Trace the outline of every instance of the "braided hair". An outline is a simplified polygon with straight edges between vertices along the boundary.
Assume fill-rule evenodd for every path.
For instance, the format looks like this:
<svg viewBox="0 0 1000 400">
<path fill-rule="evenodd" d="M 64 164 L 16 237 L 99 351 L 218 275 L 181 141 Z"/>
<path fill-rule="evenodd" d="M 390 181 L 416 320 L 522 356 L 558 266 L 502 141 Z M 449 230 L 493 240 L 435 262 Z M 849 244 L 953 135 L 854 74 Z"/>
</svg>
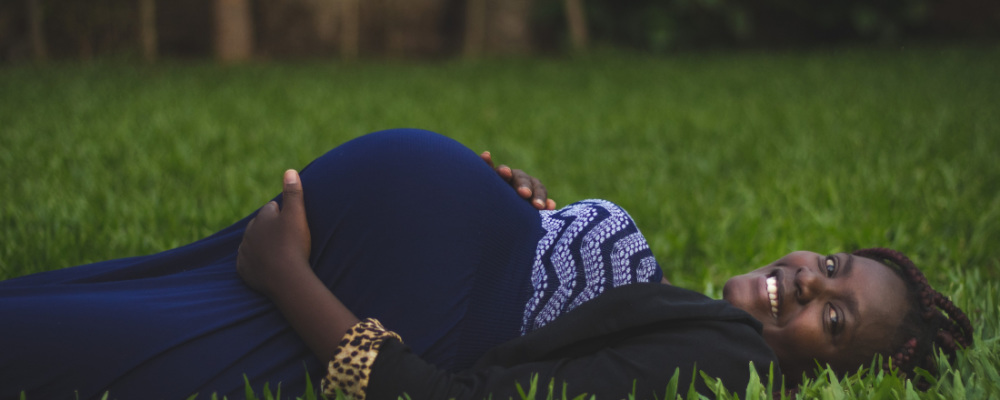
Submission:
<svg viewBox="0 0 1000 400">
<path fill-rule="evenodd" d="M 895 250 L 884 248 L 870 248 L 853 251 L 854 255 L 875 260 L 894 270 L 905 282 L 912 307 L 904 317 L 902 325 L 893 341 L 895 349 L 888 349 L 883 354 L 886 358 L 882 367 L 887 370 L 891 367 L 897 368 L 904 376 L 915 376 L 914 369 L 918 367 L 933 372 L 935 349 L 941 349 L 949 358 L 953 358 L 960 346 L 969 348 L 972 344 L 972 327 L 967 315 L 948 298 L 932 288 L 924 275 L 907 256 Z M 928 382 L 918 382 L 918 387 L 926 388 Z"/>
</svg>

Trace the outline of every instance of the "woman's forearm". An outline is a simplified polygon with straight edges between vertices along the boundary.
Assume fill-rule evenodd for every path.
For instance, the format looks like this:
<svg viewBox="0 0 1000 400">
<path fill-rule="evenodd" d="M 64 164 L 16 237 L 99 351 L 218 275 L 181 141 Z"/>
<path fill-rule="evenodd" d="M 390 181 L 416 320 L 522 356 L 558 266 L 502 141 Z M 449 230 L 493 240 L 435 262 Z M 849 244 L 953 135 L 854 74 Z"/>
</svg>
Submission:
<svg viewBox="0 0 1000 400">
<path fill-rule="evenodd" d="M 327 288 L 308 266 L 289 268 L 289 271 L 295 271 L 281 283 L 282 287 L 269 293 L 271 299 L 292 327 L 322 362 L 331 360 L 342 338 L 349 328 L 359 322 L 356 316 L 349 310 Z"/>
</svg>

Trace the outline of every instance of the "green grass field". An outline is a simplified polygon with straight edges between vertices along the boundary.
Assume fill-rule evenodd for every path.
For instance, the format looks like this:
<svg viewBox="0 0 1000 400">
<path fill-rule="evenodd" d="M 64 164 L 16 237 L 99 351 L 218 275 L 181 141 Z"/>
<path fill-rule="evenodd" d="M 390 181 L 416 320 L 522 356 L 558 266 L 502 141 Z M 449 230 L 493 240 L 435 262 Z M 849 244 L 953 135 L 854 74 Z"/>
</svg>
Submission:
<svg viewBox="0 0 1000 400">
<path fill-rule="evenodd" d="M 157 252 L 199 239 L 241 218 L 278 193 L 283 169 L 301 167 L 333 146 L 367 132 L 396 127 L 417 127 L 438 131 L 541 178 L 559 204 L 595 197 L 619 202 L 635 218 L 672 283 L 718 297 L 727 277 L 761 266 L 796 248 L 830 253 L 874 246 L 894 247 L 909 254 L 935 285 L 968 312 L 977 328 L 976 343 L 927 393 L 918 393 L 891 377 L 859 376 L 845 380 L 823 379 L 807 384 L 802 394 L 827 398 L 995 398 L 1000 395 L 1000 286 L 1000 82 L 1000 46 L 857 49 L 780 53 L 702 53 L 657 57 L 611 52 L 581 58 L 484 61 L 326 63 L 308 62 L 221 67 L 204 63 L 164 63 L 153 66 L 108 63 L 0 68 L 0 191 L 0 279 L 101 260 Z M 753 386 L 739 398 L 761 396 L 766 389 Z"/>
</svg>

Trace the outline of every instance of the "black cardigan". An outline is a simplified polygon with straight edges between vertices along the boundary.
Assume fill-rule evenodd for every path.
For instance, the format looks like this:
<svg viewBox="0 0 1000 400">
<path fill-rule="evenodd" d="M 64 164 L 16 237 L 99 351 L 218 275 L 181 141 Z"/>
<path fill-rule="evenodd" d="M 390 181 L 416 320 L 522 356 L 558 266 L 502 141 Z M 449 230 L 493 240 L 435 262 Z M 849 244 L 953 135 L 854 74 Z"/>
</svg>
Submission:
<svg viewBox="0 0 1000 400">
<path fill-rule="evenodd" d="M 554 377 L 557 392 L 561 392 L 564 381 L 570 398 L 582 393 L 597 395 L 597 399 L 616 399 L 625 397 L 634 390 L 637 398 L 662 398 L 670 379 L 679 367 L 681 387 L 684 391 L 691 382 L 693 368 L 721 379 L 728 390 L 742 392 L 749 382 L 751 361 L 762 379 L 766 379 L 772 361 L 778 374 L 776 358 L 761 336 L 761 324 L 748 314 L 720 300 L 712 300 L 702 294 L 668 285 L 650 283 L 629 285 L 611 289 L 538 330 L 500 345 L 486 353 L 471 369 L 455 373 L 443 371 L 423 361 L 399 341 L 389 340 L 384 343 L 372 367 L 366 398 L 374 400 L 394 399 L 406 392 L 413 399 L 495 399 L 518 398 L 515 381 L 526 391 L 533 375 L 537 375 L 542 391 Z M 700 376 L 695 376 L 696 387 L 701 394 L 711 395 Z"/>
</svg>

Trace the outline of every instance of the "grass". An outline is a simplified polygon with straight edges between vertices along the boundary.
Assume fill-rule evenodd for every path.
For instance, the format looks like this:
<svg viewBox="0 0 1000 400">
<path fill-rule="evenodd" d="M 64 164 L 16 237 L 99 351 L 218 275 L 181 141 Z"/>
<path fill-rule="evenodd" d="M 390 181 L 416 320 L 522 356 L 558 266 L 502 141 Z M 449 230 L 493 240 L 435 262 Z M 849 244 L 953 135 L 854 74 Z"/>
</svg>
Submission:
<svg viewBox="0 0 1000 400">
<path fill-rule="evenodd" d="M 1000 280 L 1000 166 L 995 155 L 1000 147 L 1000 75 L 1000 47 L 953 46 L 888 49 L 849 49 L 785 53 L 707 53 L 654 57 L 625 53 L 603 53 L 581 58 L 484 61 L 327 63 L 309 62 L 220 67 L 201 63 L 166 63 L 148 66 L 102 63 L 0 68 L 0 191 L 0 279 L 100 260 L 156 252 L 196 240 L 248 214 L 279 191 L 282 169 L 302 166 L 331 147 L 369 131 L 406 126 L 436 130 L 541 178 L 560 205 L 583 198 L 606 198 L 624 206 L 637 221 L 671 282 L 718 297 L 727 277 L 764 264 L 794 249 L 834 252 L 872 246 L 894 247 L 909 254 L 935 285 L 969 313 L 976 327 L 976 346 L 947 367 L 932 391 L 920 394 L 894 377 L 864 374 L 839 380 L 827 375 L 803 385 L 801 393 L 823 398 L 888 397 L 951 398 L 1000 396 L 998 293 Z M 766 390 L 751 386 L 740 398 L 758 398 Z"/>
</svg>

